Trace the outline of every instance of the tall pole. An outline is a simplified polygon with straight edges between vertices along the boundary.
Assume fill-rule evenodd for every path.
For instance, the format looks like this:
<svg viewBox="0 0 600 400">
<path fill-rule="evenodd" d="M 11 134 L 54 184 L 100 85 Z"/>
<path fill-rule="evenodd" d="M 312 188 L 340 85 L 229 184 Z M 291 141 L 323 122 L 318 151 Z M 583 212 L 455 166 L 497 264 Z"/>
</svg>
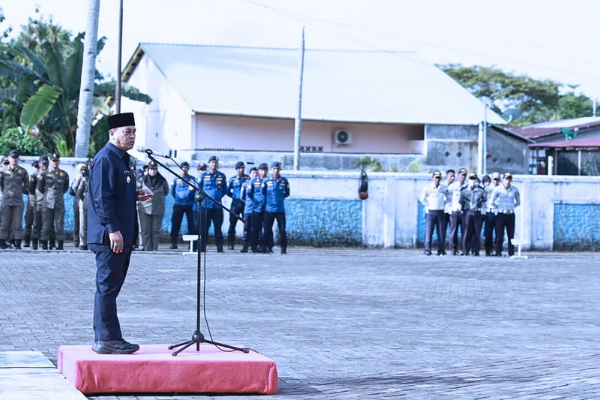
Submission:
<svg viewBox="0 0 600 400">
<path fill-rule="evenodd" d="M 118 43 L 117 73 L 117 81 L 115 95 L 115 113 L 121 113 L 121 74 L 122 42 L 123 20 L 123 0 L 120 0 L 119 20 Z"/>
<path fill-rule="evenodd" d="M 294 141 L 294 163 L 293 168 L 295 171 L 299 170 L 300 146 L 301 131 L 302 113 L 302 101 L 303 79 L 304 64 L 305 46 L 305 36 L 304 31 L 305 29 L 303 25 L 302 32 L 301 48 L 300 67 L 299 91 L 298 106 L 297 115 L 295 120 Z"/>
<path fill-rule="evenodd" d="M 81 77 L 81 82 L 78 109 L 76 138 L 75 149 L 75 157 L 83 158 L 88 156 L 89 148 L 89 143 L 92 115 L 92 107 L 94 92 L 94 84 L 97 47 L 97 41 L 99 17 L 100 0 L 90 0 L 89 4 L 87 26 L 87 31 L 85 35 Z"/>
</svg>

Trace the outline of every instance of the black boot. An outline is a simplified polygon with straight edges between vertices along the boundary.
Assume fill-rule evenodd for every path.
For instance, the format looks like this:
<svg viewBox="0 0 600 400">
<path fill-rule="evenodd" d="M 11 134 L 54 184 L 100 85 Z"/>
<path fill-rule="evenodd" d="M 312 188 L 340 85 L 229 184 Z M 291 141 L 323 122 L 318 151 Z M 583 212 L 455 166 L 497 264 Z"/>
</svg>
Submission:
<svg viewBox="0 0 600 400">
<path fill-rule="evenodd" d="M 16 248 L 16 239 L 12 239 L 11 241 L 10 239 L 10 248 L 14 248 L 12 249 Z"/>
<path fill-rule="evenodd" d="M 35 238 L 31 240 L 32 248 L 32 250 L 38 250 L 38 240 L 39 239 Z"/>
<path fill-rule="evenodd" d="M 230 239 L 228 242 L 228 249 L 230 250 L 234 250 L 235 242 L 235 241 Z"/>
<path fill-rule="evenodd" d="M 241 251 L 239 252 L 244 253 L 248 253 L 248 249 L 249 245 L 248 241 L 244 241 L 243 243 L 243 247 Z"/>
<path fill-rule="evenodd" d="M 0 239 L 0 249 L 7 249 L 8 245 L 6 241 L 7 240 L 2 239 L 1 241 Z"/>
<path fill-rule="evenodd" d="M 51 250 L 55 248 L 56 248 L 56 244 L 55 239 L 50 239 L 48 247 L 49 250 Z"/>
<path fill-rule="evenodd" d="M 17 250 L 21 250 L 21 246 L 22 240 L 20 239 L 15 239 L 15 246 Z"/>
<path fill-rule="evenodd" d="M 48 250 L 48 241 L 44 240 L 42 240 L 40 241 L 41 247 L 41 249 L 44 250 Z"/>
<path fill-rule="evenodd" d="M 217 244 L 217 252 L 222 253 L 223 253 L 223 245 L 221 244 Z"/>
<path fill-rule="evenodd" d="M 178 246 L 177 242 L 172 242 L 170 246 L 170 249 L 177 249 L 178 247 Z"/>
<path fill-rule="evenodd" d="M 25 235 L 23 247 L 30 247 L 30 241 L 31 243 L 30 237 L 29 235 Z"/>
<path fill-rule="evenodd" d="M 272 247 L 268 247 L 267 251 L 265 252 L 271 254 L 273 253 L 273 249 Z"/>
<path fill-rule="evenodd" d="M 61 250 L 60 251 L 64 250 L 63 244 L 64 246 L 64 241 L 60 240 L 59 239 L 58 244 L 57 250 Z"/>
<path fill-rule="evenodd" d="M 281 254 L 287 254 L 287 245 L 281 245 Z"/>
</svg>

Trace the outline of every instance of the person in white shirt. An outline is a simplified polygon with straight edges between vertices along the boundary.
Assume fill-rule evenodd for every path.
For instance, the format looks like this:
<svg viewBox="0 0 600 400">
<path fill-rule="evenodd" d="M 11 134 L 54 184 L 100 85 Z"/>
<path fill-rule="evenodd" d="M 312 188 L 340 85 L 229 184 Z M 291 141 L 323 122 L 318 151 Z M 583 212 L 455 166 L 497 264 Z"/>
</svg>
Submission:
<svg viewBox="0 0 600 400">
<path fill-rule="evenodd" d="M 449 197 L 447 187 L 441 184 L 441 172 L 436 170 L 431 177 L 433 182 L 423 187 L 419 200 L 425 209 L 426 215 L 426 227 L 425 246 L 424 255 L 431 255 L 431 246 L 434 227 L 436 230 L 438 245 L 438 255 L 446 255 L 444 248 L 445 244 L 445 230 L 443 229 L 445 219 L 444 210 L 446 205 L 449 201 Z"/>
<path fill-rule="evenodd" d="M 462 236 L 464 236 L 463 215 L 460 204 L 460 190 L 468 186 L 466 180 L 467 172 L 466 168 L 460 168 L 458 176 L 458 180 L 448 186 L 448 191 L 450 192 L 451 200 L 450 227 L 449 246 L 452 255 L 458 255 L 458 251 L 462 242 Z M 459 228 L 461 232 L 461 240 L 459 241 L 458 234 Z"/>
<path fill-rule="evenodd" d="M 496 230 L 496 256 L 502 256 L 502 250 L 504 237 L 505 228 L 508 240 L 508 256 L 514 255 L 514 246 L 511 241 L 514 237 L 515 225 L 515 208 L 520 205 L 520 194 L 517 188 L 512 185 L 512 173 L 505 173 L 503 180 L 503 185 L 496 187 L 492 194 L 492 203 L 497 207 Z"/>
</svg>

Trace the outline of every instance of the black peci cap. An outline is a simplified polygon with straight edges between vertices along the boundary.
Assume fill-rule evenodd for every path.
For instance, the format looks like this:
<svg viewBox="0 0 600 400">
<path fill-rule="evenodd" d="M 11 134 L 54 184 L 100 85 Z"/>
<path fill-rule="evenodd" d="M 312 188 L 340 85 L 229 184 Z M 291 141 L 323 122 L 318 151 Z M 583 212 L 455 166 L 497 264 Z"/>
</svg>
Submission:
<svg viewBox="0 0 600 400">
<path fill-rule="evenodd" d="M 130 112 L 126 113 L 123 113 L 111 115 L 108 118 L 108 126 L 109 130 L 112 129 L 125 126 L 135 126 L 134 114 Z"/>
<path fill-rule="evenodd" d="M 244 162 L 240 161 L 236 163 L 235 168 L 236 169 L 237 169 L 245 167 L 245 166 Z"/>
</svg>

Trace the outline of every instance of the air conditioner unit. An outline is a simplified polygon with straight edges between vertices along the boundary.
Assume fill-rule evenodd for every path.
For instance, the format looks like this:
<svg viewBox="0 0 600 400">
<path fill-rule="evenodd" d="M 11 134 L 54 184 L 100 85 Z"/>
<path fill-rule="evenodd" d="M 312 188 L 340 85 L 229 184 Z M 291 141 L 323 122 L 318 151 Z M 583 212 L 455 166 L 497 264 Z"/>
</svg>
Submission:
<svg viewBox="0 0 600 400">
<path fill-rule="evenodd" d="M 334 133 L 334 143 L 337 145 L 344 145 L 351 144 L 353 141 L 352 132 L 351 132 L 347 130 L 336 130 Z"/>
</svg>

